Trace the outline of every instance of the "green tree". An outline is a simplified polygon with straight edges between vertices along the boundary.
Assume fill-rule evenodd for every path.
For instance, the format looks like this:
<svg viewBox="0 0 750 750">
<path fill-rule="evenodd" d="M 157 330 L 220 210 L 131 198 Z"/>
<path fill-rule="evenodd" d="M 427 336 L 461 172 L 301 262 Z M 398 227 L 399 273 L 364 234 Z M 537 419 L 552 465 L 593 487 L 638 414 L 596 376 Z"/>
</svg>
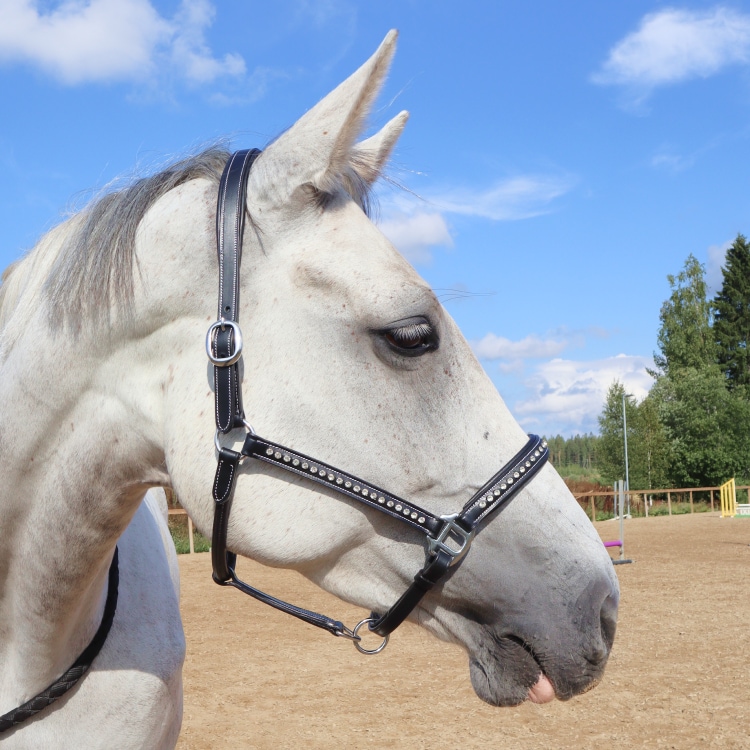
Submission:
<svg viewBox="0 0 750 750">
<path fill-rule="evenodd" d="M 668 478 L 671 485 L 680 487 L 701 486 L 715 486 L 736 475 L 747 476 L 750 468 L 750 402 L 741 399 L 727 389 L 724 375 L 716 365 L 699 368 L 687 368 L 657 380 L 651 394 L 659 406 L 659 416 L 669 443 Z"/>
<path fill-rule="evenodd" d="M 637 407 L 635 415 L 633 448 L 631 453 L 629 444 L 629 452 L 632 458 L 633 468 L 630 473 L 630 481 L 632 489 L 651 489 L 663 487 L 668 483 L 669 445 L 666 433 L 659 414 L 659 401 L 650 393 Z"/>
<path fill-rule="evenodd" d="M 707 299 L 707 289 L 704 276 L 706 270 L 691 253 L 688 258 L 682 271 L 675 277 L 670 274 L 667 278 L 672 292 L 669 299 L 663 303 L 660 313 L 661 324 L 657 339 L 659 352 L 653 354 L 657 370 L 653 375 L 668 375 L 675 370 L 690 367 L 698 369 L 715 361 L 715 347 L 711 325 L 712 321 L 711 305 Z"/>
<path fill-rule="evenodd" d="M 649 396 L 655 403 L 668 445 L 668 459 L 665 470 L 669 484 L 682 487 L 717 485 L 737 474 L 746 474 L 750 444 L 750 402 L 729 391 L 727 377 L 717 362 L 717 347 L 710 304 L 707 300 L 703 266 L 692 255 L 687 258 L 683 271 L 676 277 L 668 276 L 672 293 L 660 312 L 661 327 L 658 336 L 660 354 L 655 354 L 656 382 Z"/>
<path fill-rule="evenodd" d="M 577 434 L 567 439 L 559 435 L 546 438 L 549 446 L 551 463 L 565 476 L 580 474 L 582 469 L 584 474 L 595 472 L 598 467 L 597 458 L 600 438 L 592 434 Z"/>
<path fill-rule="evenodd" d="M 634 435 L 633 430 L 635 422 L 636 404 L 634 397 L 625 394 L 625 388 L 623 384 L 616 380 L 611 385 L 608 390 L 603 410 L 598 419 L 600 428 L 600 438 L 598 462 L 600 471 L 603 481 L 612 485 L 616 479 L 625 479 L 625 460 L 623 422 L 623 396 L 625 395 L 625 415 L 627 419 L 628 427 L 629 457 Z"/>
<path fill-rule="evenodd" d="M 669 446 L 664 429 L 659 417 L 658 404 L 650 394 L 639 405 L 631 394 L 625 394 L 624 385 L 615 380 L 608 391 L 604 407 L 599 419 L 601 437 L 599 446 L 598 463 L 603 480 L 610 484 L 626 476 L 623 427 L 623 395 L 625 395 L 625 413 L 627 424 L 628 454 L 628 472 L 631 490 L 642 490 L 657 488 L 666 483 Z"/>
<path fill-rule="evenodd" d="M 720 366 L 725 375 L 729 389 L 747 388 L 750 384 L 750 248 L 743 234 L 739 234 L 727 252 L 723 272 L 723 285 L 712 304 L 715 312 L 713 330 L 717 351 L 716 355 Z"/>
</svg>

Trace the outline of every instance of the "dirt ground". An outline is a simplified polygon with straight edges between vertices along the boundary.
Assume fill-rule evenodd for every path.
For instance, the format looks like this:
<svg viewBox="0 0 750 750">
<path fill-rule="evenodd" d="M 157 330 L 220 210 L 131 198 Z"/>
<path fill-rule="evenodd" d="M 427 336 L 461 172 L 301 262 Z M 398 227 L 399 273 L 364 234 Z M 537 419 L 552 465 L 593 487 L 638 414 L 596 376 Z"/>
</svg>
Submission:
<svg viewBox="0 0 750 750">
<path fill-rule="evenodd" d="M 388 647 L 379 657 L 360 656 L 348 642 L 332 637 L 211 581 L 209 554 L 181 555 L 182 609 L 187 639 L 184 724 L 178 747 L 182 750 L 212 748 L 440 748 L 444 750 L 493 747 L 500 750 L 617 748 L 622 749 L 750 748 L 750 519 L 720 519 L 716 513 L 626 520 L 626 552 L 635 564 L 616 566 L 622 592 L 618 633 L 604 681 L 596 690 L 570 701 L 497 710 L 479 701 L 470 686 L 467 659 L 460 649 L 442 643 L 409 623 L 394 634 Z M 353 624 L 366 615 L 292 574 L 243 562 L 242 577 L 268 592 Z M 618 538 L 617 521 L 596 524 L 603 539 Z"/>
</svg>

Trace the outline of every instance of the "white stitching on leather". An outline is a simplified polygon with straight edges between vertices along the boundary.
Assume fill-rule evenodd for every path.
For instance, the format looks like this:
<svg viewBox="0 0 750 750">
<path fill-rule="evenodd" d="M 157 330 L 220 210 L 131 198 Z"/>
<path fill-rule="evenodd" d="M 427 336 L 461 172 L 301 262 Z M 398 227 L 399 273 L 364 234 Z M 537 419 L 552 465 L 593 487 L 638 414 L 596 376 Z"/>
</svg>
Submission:
<svg viewBox="0 0 750 750">
<path fill-rule="evenodd" d="M 230 463 L 230 475 L 226 490 L 221 498 L 216 498 L 221 470 L 222 463 L 229 463 L 220 458 L 218 469 L 216 473 L 216 478 L 214 486 L 214 497 L 217 502 L 224 501 L 227 497 L 232 488 L 235 466 Z"/>
</svg>

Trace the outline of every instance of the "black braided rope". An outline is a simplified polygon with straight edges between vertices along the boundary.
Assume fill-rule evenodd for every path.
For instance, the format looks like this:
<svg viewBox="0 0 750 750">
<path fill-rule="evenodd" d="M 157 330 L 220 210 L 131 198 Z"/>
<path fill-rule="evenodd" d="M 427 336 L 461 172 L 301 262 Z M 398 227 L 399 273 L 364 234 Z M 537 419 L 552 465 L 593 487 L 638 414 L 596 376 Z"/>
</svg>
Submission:
<svg viewBox="0 0 750 750">
<path fill-rule="evenodd" d="M 0 734 L 32 717 L 57 700 L 76 685 L 89 668 L 101 649 L 107 637 L 114 619 L 117 604 L 119 579 L 118 551 L 116 546 L 109 571 L 108 590 L 103 617 L 100 626 L 92 640 L 76 661 L 61 677 L 32 699 L 0 717 Z"/>
</svg>

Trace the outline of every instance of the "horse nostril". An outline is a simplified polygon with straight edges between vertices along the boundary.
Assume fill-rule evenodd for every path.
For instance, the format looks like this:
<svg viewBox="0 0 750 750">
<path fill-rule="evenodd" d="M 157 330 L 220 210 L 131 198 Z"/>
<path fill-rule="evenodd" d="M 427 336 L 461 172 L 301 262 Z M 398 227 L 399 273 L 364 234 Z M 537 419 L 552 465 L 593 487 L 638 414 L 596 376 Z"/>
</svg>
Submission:
<svg viewBox="0 0 750 750">
<path fill-rule="evenodd" d="M 600 622 L 602 639 L 606 645 L 608 653 L 611 648 L 614 640 L 617 622 L 617 610 L 618 606 L 616 598 L 610 595 L 603 602 L 600 614 Z"/>
</svg>

